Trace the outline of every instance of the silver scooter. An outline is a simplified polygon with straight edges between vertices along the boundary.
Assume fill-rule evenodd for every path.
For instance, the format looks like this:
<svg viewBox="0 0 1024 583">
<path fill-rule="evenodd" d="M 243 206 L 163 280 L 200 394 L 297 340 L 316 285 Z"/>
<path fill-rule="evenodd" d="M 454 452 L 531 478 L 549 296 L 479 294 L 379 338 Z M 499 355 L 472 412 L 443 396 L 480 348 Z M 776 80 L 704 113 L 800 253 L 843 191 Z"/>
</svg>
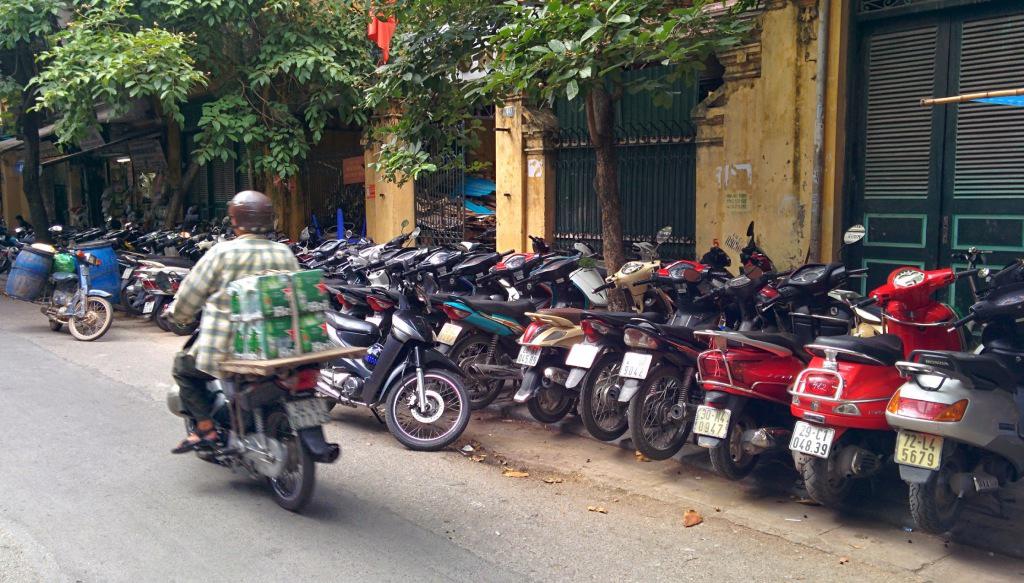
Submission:
<svg viewBox="0 0 1024 583">
<path fill-rule="evenodd" d="M 945 532 L 955 527 L 966 500 L 979 494 L 992 493 L 1024 476 L 1024 289 L 1024 261 L 1019 260 L 989 278 L 995 284 L 970 310 L 970 314 L 954 324 L 960 327 L 974 320 L 984 325 L 981 347 L 973 353 L 922 350 L 913 352 L 907 361 L 896 365 L 907 381 L 894 395 L 887 406 L 886 420 L 898 432 L 894 459 L 899 466 L 901 478 L 909 484 L 909 502 L 911 514 L 920 529 L 935 533 Z M 983 268 L 978 276 L 985 278 L 988 274 Z"/>
</svg>

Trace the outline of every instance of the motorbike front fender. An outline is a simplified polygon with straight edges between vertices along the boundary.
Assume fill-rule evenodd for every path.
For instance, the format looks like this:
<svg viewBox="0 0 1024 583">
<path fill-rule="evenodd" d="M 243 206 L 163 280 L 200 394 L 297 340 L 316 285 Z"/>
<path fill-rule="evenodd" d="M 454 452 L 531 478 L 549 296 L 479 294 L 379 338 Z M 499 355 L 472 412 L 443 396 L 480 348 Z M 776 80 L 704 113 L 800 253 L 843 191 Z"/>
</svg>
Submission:
<svg viewBox="0 0 1024 583">
<path fill-rule="evenodd" d="M 95 289 L 90 289 L 87 294 L 90 297 L 94 297 L 109 298 L 113 295 L 103 290 Z"/>
<path fill-rule="evenodd" d="M 574 389 L 579 385 L 589 372 L 589 369 L 577 368 L 571 368 L 565 384 L 566 389 Z"/>
</svg>

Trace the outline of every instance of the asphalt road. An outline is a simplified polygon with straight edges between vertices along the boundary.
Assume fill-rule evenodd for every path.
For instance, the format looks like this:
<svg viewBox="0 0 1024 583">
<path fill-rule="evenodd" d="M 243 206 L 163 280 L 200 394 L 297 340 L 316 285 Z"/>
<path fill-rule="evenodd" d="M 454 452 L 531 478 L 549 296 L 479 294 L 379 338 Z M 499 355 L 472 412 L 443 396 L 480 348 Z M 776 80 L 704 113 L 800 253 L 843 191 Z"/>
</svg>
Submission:
<svg viewBox="0 0 1024 583">
<path fill-rule="evenodd" d="M 404 450 L 374 419 L 365 413 L 340 412 L 327 433 L 343 446 L 342 458 L 333 466 L 320 466 L 314 501 L 301 516 L 277 508 L 263 484 L 188 456 L 171 456 L 167 450 L 182 437 L 181 421 L 166 411 L 163 401 L 172 356 L 181 340 L 147 324 L 119 319 L 105 339 L 91 344 L 76 342 L 66 333 L 51 333 L 35 307 L 0 297 L 0 410 L 3 414 L 0 472 L 0 581 L 99 581 L 408 580 L 439 581 L 580 580 L 663 581 L 673 580 L 756 581 L 926 580 L 914 572 L 854 561 L 772 534 L 723 520 L 708 520 L 695 528 L 683 528 L 681 506 L 553 473 L 551 481 L 503 477 L 500 465 L 475 463 L 458 452 L 417 453 Z M 587 510 L 600 505 L 608 514 Z"/>
</svg>

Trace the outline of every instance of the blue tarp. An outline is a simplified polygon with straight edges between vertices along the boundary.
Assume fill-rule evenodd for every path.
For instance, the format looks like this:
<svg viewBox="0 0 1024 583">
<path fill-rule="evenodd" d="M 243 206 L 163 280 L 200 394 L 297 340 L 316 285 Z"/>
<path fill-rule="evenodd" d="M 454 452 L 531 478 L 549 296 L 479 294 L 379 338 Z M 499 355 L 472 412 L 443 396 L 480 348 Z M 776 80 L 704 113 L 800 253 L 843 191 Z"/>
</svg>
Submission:
<svg viewBox="0 0 1024 583">
<path fill-rule="evenodd" d="M 475 198 L 481 198 L 495 194 L 496 190 L 496 183 L 493 181 L 476 177 L 466 177 L 464 181 L 464 193 L 466 197 Z"/>
<path fill-rule="evenodd" d="M 488 215 L 494 215 L 495 211 L 482 205 L 476 203 L 466 199 L 465 204 L 465 208 L 469 211 L 477 214 Z"/>
<path fill-rule="evenodd" d="M 1005 97 L 998 97 L 982 98 L 974 100 L 974 101 L 978 102 L 1013 106 L 1020 107 L 1024 107 L 1024 96 L 1007 96 Z"/>
</svg>

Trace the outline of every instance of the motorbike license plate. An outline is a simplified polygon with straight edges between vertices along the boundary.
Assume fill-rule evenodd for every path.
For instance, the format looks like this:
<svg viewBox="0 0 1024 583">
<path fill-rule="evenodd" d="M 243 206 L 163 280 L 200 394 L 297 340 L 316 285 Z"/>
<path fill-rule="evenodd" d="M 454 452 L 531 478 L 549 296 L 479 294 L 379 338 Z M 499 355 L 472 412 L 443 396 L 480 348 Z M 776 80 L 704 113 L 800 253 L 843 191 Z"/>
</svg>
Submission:
<svg viewBox="0 0 1024 583">
<path fill-rule="evenodd" d="M 538 362 L 541 354 L 541 349 L 527 346 L 523 346 L 519 351 L 516 362 L 521 365 L 529 367 L 535 366 Z"/>
<path fill-rule="evenodd" d="M 648 374 L 652 358 L 652 354 L 636 353 L 631 352 L 625 354 L 623 360 L 619 373 L 621 377 L 643 380 Z"/>
<path fill-rule="evenodd" d="M 156 300 L 148 300 L 144 305 L 142 314 L 149 314 L 153 312 Z"/>
<path fill-rule="evenodd" d="M 461 326 L 451 323 L 445 323 L 437 336 L 437 342 L 450 346 L 454 344 L 462 330 Z"/>
<path fill-rule="evenodd" d="M 378 316 L 371 316 L 366 318 L 365 319 L 366 322 L 374 324 L 375 326 L 379 326 L 382 321 L 382 317 Z"/>
<path fill-rule="evenodd" d="M 566 366 L 586 369 L 590 368 L 600 351 L 600 347 L 588 344 L 576 344 L 571 349 L 565 361 Z"/>
<path fill-rule="evenodd" d="M 820 427 L 798 420 L 795 425 L 789 446 L 790 450 L 822 458 L 827 459 L 834 439 L 835 429 Z"/>
<path fill-rule="evenodd" d="M 698 407 L 695 418 L 694 433 L 720 439 L 724 439 L 728 432 L 729 423 L 731 416 L 731 411 L 727 409 L 717 409 L 712 407 L 702 405 Z"/>
<path fill-rule="evenodd" d="M 128 281 L 131 276 L 134 270 L 133 268 L 128 268 L 123 272 L 122 277 L 122 281 Z"/>
<path fill-rule="evenodd" d="M 941 456 L 944 438 L 938 436 L 910 431 L 900 430 L 897 436 L 895 458 L 898 464 L 918 467 L 933 470 L 939 469 L 941 462 Z"/>
<path fill-rule="evenodd" d="M 297 430 L 320 426 L 327 423 L 330 419 L 325 400 L 317 398 L 299 400 L 298 401 L 286 402 L 285 406 L 291 428 Z"/>
</svg>

